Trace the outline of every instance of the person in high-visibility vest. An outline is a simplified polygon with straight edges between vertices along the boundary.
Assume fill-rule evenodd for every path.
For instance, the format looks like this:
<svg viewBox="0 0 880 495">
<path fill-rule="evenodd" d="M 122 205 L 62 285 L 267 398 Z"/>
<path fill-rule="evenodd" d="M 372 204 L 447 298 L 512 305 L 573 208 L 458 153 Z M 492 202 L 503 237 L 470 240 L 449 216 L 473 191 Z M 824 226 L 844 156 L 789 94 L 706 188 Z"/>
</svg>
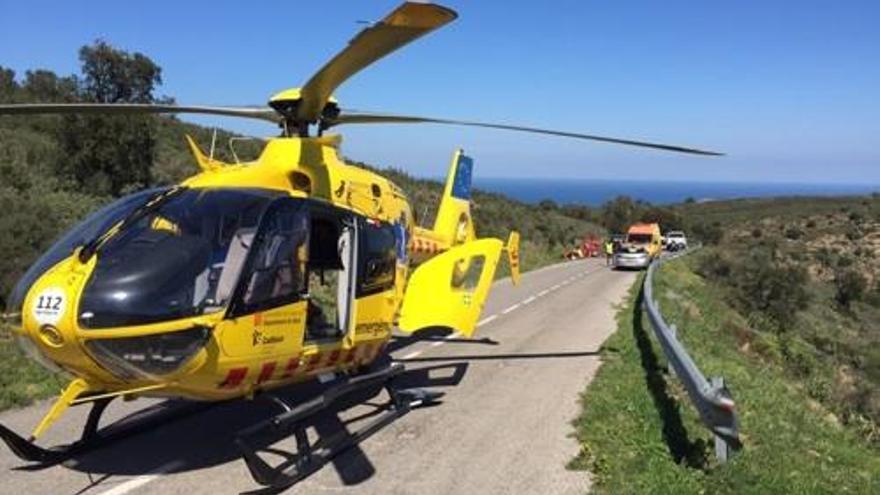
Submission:
<svg viewBox="0 0 880 495">
<path fill-rule="evenodd" d="M 613 244 L 610 239 L 607 239 L 604 244 L 604 250 L 606 257 L 606 266 L 612 265 L 612 261 L 613 253 L 614 249 Z"/>
</svg>

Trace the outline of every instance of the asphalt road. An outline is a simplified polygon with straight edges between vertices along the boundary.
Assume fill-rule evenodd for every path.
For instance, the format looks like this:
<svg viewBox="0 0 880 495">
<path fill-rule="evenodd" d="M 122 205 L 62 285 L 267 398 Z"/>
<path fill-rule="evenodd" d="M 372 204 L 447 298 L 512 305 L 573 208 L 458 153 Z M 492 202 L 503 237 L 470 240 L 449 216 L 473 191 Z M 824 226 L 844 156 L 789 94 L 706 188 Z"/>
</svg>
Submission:
<svg viewBox="0 0 880 495">
<path fill-rule="evenodd" d="M 496 283 L 485 309 L 475 341 L 464 341 L 453 335 L 430 335 L 418 340 L 402 338 L 392 342 L 394 360 L 406 363 L 405 382 L 446 392 L 440 405 L 414 410 L 340 456 L 312 476 L 285 492 L 298 493 L 583 493 L 590 489 L 587 474 L 565 470 L 565 464 L 578 452 L 571 422 L 578 414 L 578 397 L 599 365 L 598 348 L 615 327 L 615 305 L 622 300 L 635 278 L 635 273 L 609 271 L 598 259 L 557 265 L 526 274 L 520 286 L 513 288 L 507 280 Z M 237 402 L 218 405 L 55 467 L 34 471 L 21 469 L 22 463 L 4 448 L 0 453 L 0 493 L 19 494 L 29 493 L 121 495 L 129 493 L 160 494 L 238 493 L 257 489 L 233 442 L 234 432 L 276 411 L 266 402 Z M 317 420 L 310 433 L 313 439 L 352 431 L 363 424 L 386 398 L 384 392 L 361 404 L 327 413 Z M 87 410 L 73 409 L 48 433 L 42 443 L 55 444 L 75 439 Z M 19 431 L 28 432 L 38 421 L 48 404 L 42 403 L 32 407 L 0 413 L 0 422 Z M 143 400 L 111 405 L 104 424 L 141 412 L 170 406 L 164 402 Z M 275 444 L 280 448 L 292 448 L 291 438 Z"/>
</svg>

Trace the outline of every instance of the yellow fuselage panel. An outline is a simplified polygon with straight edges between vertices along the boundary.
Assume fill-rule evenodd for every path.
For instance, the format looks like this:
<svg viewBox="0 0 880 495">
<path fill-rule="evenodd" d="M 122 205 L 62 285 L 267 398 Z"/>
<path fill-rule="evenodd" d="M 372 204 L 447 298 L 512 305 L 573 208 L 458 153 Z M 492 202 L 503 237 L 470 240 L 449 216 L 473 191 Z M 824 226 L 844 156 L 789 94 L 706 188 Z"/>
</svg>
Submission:
<svg viewBox="0 0 880 495">
<path fill-rule="evenodd" d="M 388 222 L 397 222 L 405 215 L 408 224 L 411 217 L 407 199 L 400 188 L 382 176 L 365 169 L 349 165 L 339 158 L 338 149 L 341 139 L 336 134 L 313 138 L 276 138 L 269 140 L 260 157 L 255 161 L 203 172 L 184 181 L 183 186 L 195 188 L 220 188 L 224 187 L 247 188 L 266 188 L 289 192 L 293 196 L 308 197 L 325 201 L 339 207 Z"/>
</svg>

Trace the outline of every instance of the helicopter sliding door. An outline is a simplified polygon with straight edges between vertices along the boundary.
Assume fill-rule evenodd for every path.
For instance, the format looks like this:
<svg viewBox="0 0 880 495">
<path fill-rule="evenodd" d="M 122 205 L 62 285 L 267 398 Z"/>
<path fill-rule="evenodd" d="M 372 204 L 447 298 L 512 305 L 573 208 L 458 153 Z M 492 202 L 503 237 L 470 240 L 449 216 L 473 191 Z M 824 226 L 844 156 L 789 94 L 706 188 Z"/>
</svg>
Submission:
<svg viewBox="0 0 880 495">
<path fill-rule="evenodd" d="M 337 322 L 339 327 L 345 334 L 349 334 L 352 325 L 355 302 L 355 293 L 357 269 L 357 223 L 352 218 L 344 226 L 339 239 L 338 250 L 342 268 L 338 276 L 337 293 Z"/>
<path fill-rule="evenodd" d="M 392 224 L 358 216 L 357 223 L 357 241 L 353 258 L 357 260 L 356 276 L 353 291 L 355 298 L 354 332 L 351 338 L 353 344 L 361 349 L 361 354 L 368 360 L 377 353 L 391 332 L 399 301 L 396 284 L 397 280 L 399 244 L 401 240 Z"/>
</svg>

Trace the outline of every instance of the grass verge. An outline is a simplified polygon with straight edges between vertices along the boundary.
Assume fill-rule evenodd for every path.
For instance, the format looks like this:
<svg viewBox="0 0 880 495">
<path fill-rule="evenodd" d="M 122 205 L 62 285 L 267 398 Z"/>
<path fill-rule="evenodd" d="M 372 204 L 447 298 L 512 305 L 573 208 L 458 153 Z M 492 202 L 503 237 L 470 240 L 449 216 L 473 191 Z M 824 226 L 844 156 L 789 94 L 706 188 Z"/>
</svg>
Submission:
<svg viewBox="0 0 880 495">
<path fill-rule="evenodd" d="M 46 370 L 36 363 L 25 357 L 15 344 L 8 329 L 0 325 L 0 410 L 27 405 L 38 399 L 49 397 L 57 394 L 63 389 L 66 380 Z"/>
<path fill-rule="evenodd" d="M 639 284 L 635 285 L 626 304 L 618 314 L 618 331 L 605 343 L 604 364 L 582 397 L 582 413 L 575 424 L 582 451 L 570 464 L 570 468 L 591 470 L 597 493 L 880 493 L 880 455 L 853 431 L 841 425 L 836 418 L 816 402 L 809 399 L 801 384 L 789 379 L 782 367 L 740 352 L 735 335 L 727 330 L 743 318 L 725 305 L 685 263 L 678 261 L 665 265 L 655 279 L 655 291 L 666 319 L 679 325 L 679 337 L 707 376 L 724 375 L 737 403 L 744 449 L 725 465 L 715 463 L 711 433 L 703 427 L 678 382 L 666 372 L 666 362 L 641 307 Z"/>
</svg>

